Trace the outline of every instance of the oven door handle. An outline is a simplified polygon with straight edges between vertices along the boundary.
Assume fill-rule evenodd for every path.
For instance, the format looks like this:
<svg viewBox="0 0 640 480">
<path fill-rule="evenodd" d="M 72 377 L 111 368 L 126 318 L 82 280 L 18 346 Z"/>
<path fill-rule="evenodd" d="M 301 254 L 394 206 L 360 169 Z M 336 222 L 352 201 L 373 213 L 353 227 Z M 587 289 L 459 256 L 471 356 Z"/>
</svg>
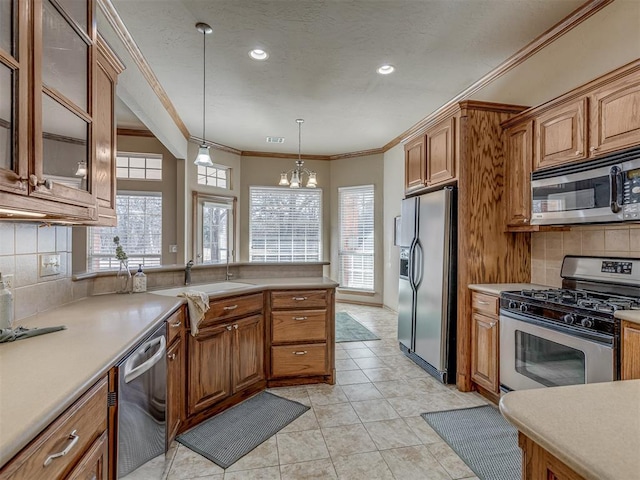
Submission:
<svg viewBox="0 0 640 480">
<path fill-rule="evenodd" d="M 619 186 L 622 182 L 622 169 L 618 166 L 612 166 L 609 173 L 610 189 L 610 208 L 613 213 L 618 213 L 621 209 L 620 203 L 618 201 L 619 195 L 618 197 Z"/>
</svg>

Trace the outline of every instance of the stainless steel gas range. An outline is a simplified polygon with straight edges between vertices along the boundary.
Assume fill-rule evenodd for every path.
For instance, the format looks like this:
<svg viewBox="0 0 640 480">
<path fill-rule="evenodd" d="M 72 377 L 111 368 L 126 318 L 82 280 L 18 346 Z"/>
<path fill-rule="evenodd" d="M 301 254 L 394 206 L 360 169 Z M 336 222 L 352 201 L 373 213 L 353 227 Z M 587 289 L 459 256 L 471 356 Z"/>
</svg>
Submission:
<svg viewBox="0 0 640 480">
<path fill-rule="evenodd" d="M 620 322 L 613 317 L 616 310 L 640 309 L 640 259 L 624 258 L 566 256 L 561 269 L 562 288 L 542 290 L 527 290 L 502 293 L 500 303 L 500 382 L 502 391 L 611 381 L 619 378 L 619 346 Z"/>
</svg>

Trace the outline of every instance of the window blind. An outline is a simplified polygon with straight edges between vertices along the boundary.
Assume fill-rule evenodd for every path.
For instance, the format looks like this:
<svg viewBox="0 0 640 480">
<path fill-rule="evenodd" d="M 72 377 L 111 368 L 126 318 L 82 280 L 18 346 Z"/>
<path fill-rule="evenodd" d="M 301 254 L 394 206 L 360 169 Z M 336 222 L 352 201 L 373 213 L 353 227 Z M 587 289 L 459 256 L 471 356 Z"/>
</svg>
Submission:
<svg viewBox="0 0 640 480">
<path fill-rule="evenodd" d="M 251 186 L 250 191 L 250 261 L 259 262 L 293 262 L 320 261 L 322 246 L 322 189 L 295 189 L 272 187 L 259 187 Z"/>
<path fill-rule="evenodd" d="M 344 187 L 338 189 L 339 197 L 339 281 L 341 287 L 369 291 L 374 291 L 374 186 L 369 184 L 364 186 Z"/>
</svg>

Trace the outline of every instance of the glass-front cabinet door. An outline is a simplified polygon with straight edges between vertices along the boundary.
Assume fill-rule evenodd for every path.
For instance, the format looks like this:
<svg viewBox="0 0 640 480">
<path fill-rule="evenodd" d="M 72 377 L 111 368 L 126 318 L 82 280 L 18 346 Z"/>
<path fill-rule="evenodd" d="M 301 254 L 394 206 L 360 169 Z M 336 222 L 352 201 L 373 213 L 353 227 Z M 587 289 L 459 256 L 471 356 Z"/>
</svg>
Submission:
<svg viewBox="0 0 640 480">
<path fill-rule="evenodd" d="M 93 102 L 95 97 L 93 75 L 97 54 L 93 2 L 89 0 L 34 0 L 35 8 L 34 51 L 41 53 L 39 61 L 36 54 L 34 65 L 34 133 L 35 178 L 30 178 L 34 196 L 59 200 L 77 205 L 95 205 L 95 198 L 92 192 L 93 130 Z"/>
</svg>

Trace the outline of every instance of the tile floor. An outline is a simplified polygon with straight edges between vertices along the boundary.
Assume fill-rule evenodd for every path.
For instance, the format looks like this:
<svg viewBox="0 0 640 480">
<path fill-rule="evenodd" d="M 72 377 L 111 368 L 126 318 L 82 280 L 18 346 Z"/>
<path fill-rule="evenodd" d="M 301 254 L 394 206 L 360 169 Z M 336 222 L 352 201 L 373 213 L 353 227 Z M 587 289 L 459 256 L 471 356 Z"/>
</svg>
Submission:
<svg viewBox="0 0 640 480">
<path fill-rule="evenodd" d="M 327 479 L 369 480 L 378 479 L 426 480 L 478 479 L 474 474 L 451 449 L 419 415 L 424 412 L 483 405 L 488 403 L 476 393 L 461 393 L 451 386 L 442 385 L 404 356 L 399 350 L 396 338 L 397 315 L 385 309 L 338 303 L 335 311 L 346 311 L 381 338 L 377 341 L 340 343 L 336 345 L 337 385 L 321 385 L 275 388 L 270 392 L 311 406 L 310 410 L 226 470 L 175 442 L 165 457 L 158 457 L 126 478 L 133 480 L 225 480 L 280 479 L 284 480 Z"/>
</svg>

